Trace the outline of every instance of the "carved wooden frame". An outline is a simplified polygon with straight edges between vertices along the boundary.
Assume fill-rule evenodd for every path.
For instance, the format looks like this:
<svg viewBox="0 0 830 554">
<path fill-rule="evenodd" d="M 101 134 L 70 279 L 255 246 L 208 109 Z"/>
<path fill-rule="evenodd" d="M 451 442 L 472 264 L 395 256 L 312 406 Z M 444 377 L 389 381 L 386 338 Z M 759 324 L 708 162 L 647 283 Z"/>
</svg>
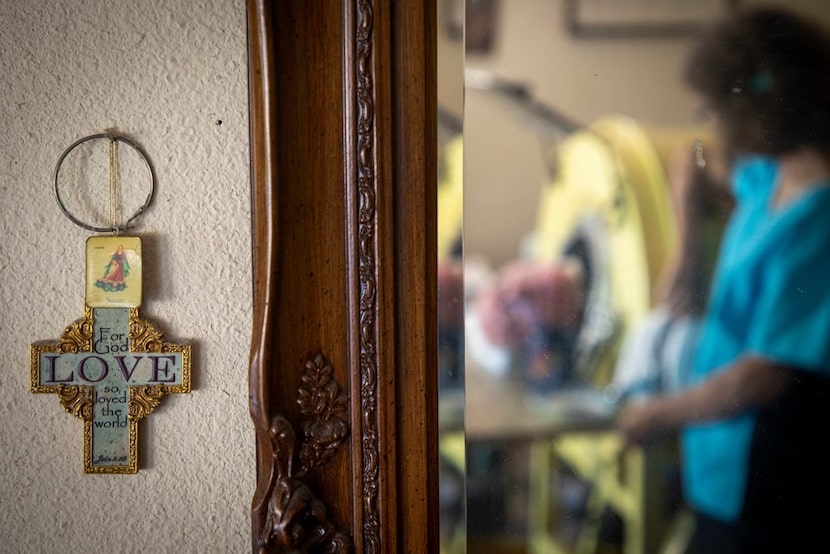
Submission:
<svg viewBox="0 0 830 554">
<path fill-rule="evenodd" d="M 430 552 L 438 551 L 436 327 L 436 119 L 435 1 L 355 0 L 311 3 L 301 0 L 248 0 L 254 308 L 250 374 L 250 404 L 257 444 L 257 485 L 252 504 L 252 546 L 254 552 L 301 551 Z M 322 352 L 328 362 L 333 382 L 345 385 L 348 396 L 344 447 L 330 453 L 325 464 L 300 475 L 288 468 L 294 461 L 293 429 L 301 429 L 297 395 L 303 369 Z M 302 490 L 309 511 L 331 537 L 340 529 L 337 542 L 282 545 L 275 538 L 274 496 L 280 482 L 283 489 Z M 325 421 L 316 422 L 326 435 L 333 430 Z M 288 436 L 290 448 L 283 448 L 278 438 Z"/>
</svg>

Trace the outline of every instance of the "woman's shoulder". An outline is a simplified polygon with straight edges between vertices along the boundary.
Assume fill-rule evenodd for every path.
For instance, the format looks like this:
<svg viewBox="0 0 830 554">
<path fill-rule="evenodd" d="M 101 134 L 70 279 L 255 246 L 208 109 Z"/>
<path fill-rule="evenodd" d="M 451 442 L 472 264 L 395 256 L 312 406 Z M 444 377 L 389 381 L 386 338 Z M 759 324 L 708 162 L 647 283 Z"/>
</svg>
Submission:
<svg viewBox="0 0 830 554">
<path fill-rule="evenodd" d="M 806 272 L 811 274 L 822 273 L 825 280 L 830 272 L 830 186 L 822 186 L 821 188 L 810 191 L 805 197 L 800 199 L 781 216 L 769 233 L 775 254 L 776 259 L 789 260 L 788 265 L 792 265 L 794 269 L 800 266 Z"/>
</svg>

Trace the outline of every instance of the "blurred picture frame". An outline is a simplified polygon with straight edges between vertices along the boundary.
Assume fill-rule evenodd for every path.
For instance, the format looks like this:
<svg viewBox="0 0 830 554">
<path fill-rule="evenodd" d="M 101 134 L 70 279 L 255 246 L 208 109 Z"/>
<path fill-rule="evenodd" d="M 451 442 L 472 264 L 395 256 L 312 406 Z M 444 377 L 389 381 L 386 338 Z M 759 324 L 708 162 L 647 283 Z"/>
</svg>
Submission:
<svg viewBox="0 0 830 554">
<path fill-rule="evenodd" d="M 564 0 L 564 21 L 571 34 L 580 37 L 626 37 L 683 36 L 696 33 L 703 27 L 735 10 L 739 0 Z"/>
<path fill-rule="evenodd" d="M 456 40 L 464 40 L 467 54 L 487 55 L 493 49 L 495 40 L 495 31 L 499 7 L 499 0 L 442 0 L 443 16 L 447 33 L 450 38 Z"/>
</svg>

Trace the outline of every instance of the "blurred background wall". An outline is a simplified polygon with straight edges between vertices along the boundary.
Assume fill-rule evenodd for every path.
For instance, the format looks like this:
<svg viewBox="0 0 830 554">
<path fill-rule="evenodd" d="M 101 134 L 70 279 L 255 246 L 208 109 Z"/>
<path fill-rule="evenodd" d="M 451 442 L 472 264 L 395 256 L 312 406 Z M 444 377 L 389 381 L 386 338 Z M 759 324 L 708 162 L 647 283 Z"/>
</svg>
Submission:
<svg viewBox="0 0 830 554">
<path fill-rule="evenodd" d="M 631 35 L 614 37 L 575 36 L 568 29 L 562 0 L 495 0 L 492 48 L 486 53 L 466 53 L 466 68 L 491 70 L 497 76 L 524 85 L 536 99 L 584 125 L 606 115 L 627 115 L 644 124 L 660 127 L 685 126 L 695 123 L 695 101 L 681 80 L 682 65 L 696 35 L 660 36 Z M 486 258 L 496 266 L 518 255 L 522 238 L 533 229 L 541 186 L 551 179 L 544 162 L 554 144 L 539 138 L 534 129 L 490 93 L 468 87 L 464 98 L 465 194 L 465 253 L 469 256 Z M 830 24 L 830 12 L 824 3 L 811 0 L 738 0 L 738 6 L 782 5 Z M 438 100 L 443 106 L 454 106 L 460 72 L 447 70 L 439 75 L 447 96 Z M 444 37 L 438 45 L 452 61 L 460 56 L 460 44 Z M 449 70 L 451 62 L 443 62 Z"/>
</svg>

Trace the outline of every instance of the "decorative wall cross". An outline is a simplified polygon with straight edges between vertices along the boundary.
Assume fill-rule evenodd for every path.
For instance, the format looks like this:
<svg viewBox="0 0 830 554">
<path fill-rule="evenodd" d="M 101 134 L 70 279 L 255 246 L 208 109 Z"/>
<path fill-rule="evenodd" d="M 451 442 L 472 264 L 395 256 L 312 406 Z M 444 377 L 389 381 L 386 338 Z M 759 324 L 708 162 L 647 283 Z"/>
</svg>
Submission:
<svg viewBox="0 0 830 554">
<path fill-rule="evenodd" d="M 162 334 L 149 322 L 139 318 L 138 308 L 108 308 L 94 309 L 87 307 L 85 317 L 71 324 L 58 342 L 31 345 L 31 388 L 34 393 L 56 393 L 66 411 L 84 420 L 84 469 L 86 473 L 137 473 L 137 425 L 139 420 L 153 411 L 167 393 L 190 393 L 191 345 L 170 344 L 163 341 Z"/>
<path fill-rule="evenodd" d="M 63 152 L 55 168 L 53 186 L 58 206 L 68 219 L 84 229 L 109 235 L 88 237 L 86 244 L 85 316 L 68 326 L 58 342 L 32 344 L 30 350 L 31 389 L 33 393 L 55 393 L 66 411 L 84 420 L 84 469 L 86 473 L 138 473 L 137 425 L 139 420 L 154 411 L 167 393 L 189 393 L 191 386 L 191 346 L 165 343 L 161 332 L 137 314 L 142 298 L 142 243 L 141 238 L 122 234 L 152 204 L 155 188 L 155 173 L 144 151 L 130 139 L 109 132 L 82 137 Z M 69 154 L 80 144 L 105 139 L 109 145 L 109 226 L 103 227 L 81 221 L 68 210 L 61 193 L 61 166 Z M 119 214 L 120 200 L 118 184 L 118 143 L 124 143 L 136 151 L 148 171 L 149 187 L 145 201 L 131 217 L 124 222 Z"/>
</svg>

